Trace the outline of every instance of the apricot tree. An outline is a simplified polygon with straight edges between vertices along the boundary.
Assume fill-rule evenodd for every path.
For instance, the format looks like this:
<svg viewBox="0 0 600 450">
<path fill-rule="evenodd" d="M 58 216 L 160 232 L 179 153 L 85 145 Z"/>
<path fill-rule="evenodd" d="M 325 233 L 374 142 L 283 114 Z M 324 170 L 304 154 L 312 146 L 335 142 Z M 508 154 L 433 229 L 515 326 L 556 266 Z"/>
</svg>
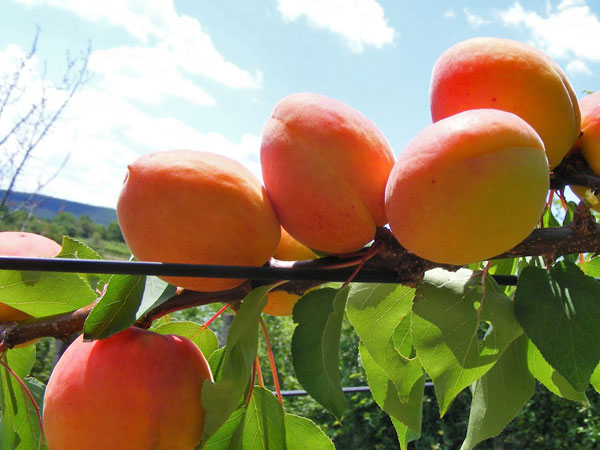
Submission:
<svg viewBox="0 0 600 450">
<path fill-rule="evenodd" d="M 137 261 L 103 261 L 93 248 L 66 236 L 56 258 L 0 257 L 0 302 L 34 317 L 1 324 L 1 448 L 43 448 L 41 405 L 44 386 L 27 376 L 35 359 L 35 346 L 15 347 L 45 335 L 63 339 L 82 332 L 82 340 L 111 340 L 133 326 L 161 334 L 175 334 L 192 339 L 207 359 L 212 373 L 196 396 L 206 415 L 196 448 L 334 448 L 317 424 L 284 411 L 274 358 L 269 358 L 274 385 L 265 387 L 256 351 L 261 333 L 269 347 L 269 333 L 261 316 L 276 292 L 296 294 L 291 311 L 296 326 L 289 349 L 298 381 L 317 402 L 342 421 L 347 406 L 340 380 L 339 346 L 342 320 L 346 315 L 360 339 L 361 362 L 374 400 L 392 419 L 401 449 L 420 436 L 425 382 L 432 380 L 441 415 L 446 413 L 461 390 L 471 389 L 472 403 L 463 446 L 466 450 L 502 432 L 540 383 L 553 394 L 585 405 L 588 385 L 600 390 L 599 266 L 600 227 L 586 202 L 594 202 L 600 179 L 586 159 L 598 142 L 584 137 L 596 108 L 582 108 L 583 118 L 566 77 L 552 60 L 524 45 L 486 39 L 484 47 L 459 53 L 477 58 L 469 64 L 450 64 L 455 68 L 504 70 L 504 62 L 530 84 L 549 82 L 565 108 L 546 120 L 569 122 L 555 129 L 565 141 L 548 156 L 547 140 L 522 112 L 481 104 L 441 119 L 420 133 L 394 163 L 388 143 L 372 122 L 348 106 L 315 94 L 295 94 L 279 102 L 265 126 L 261 151 L 265 188 L 237 162 L 205 152 L 179 151 L 150 153 L 131 164 L 118 207 L 123 234 Z M 205 324 L 167 321 L 170 312 L 222 302 L 221 310 Z M 210 324 L 229 307 L 236 312 L 224 347 L 219 348 Z M 529 99 L 505 90 L 521 87 L 497 83 L 488 97 L 500 105 L 518 106 Z M 281 226 L 310 253 L 275 254 Z M 125 435 L 103 419 L 101 431 L 115 439 L 103 446 L 116 446 Z M 568 202 L 563 191 L 567 185 L 582 186 L 582 203 Z M 472 84 L 461 83 L 448 91 L 455 95 Z M 144 414 L 139 406 L 129 414 Z M 48 423 L 61 423 L 58 415 Z"/>
</svg>

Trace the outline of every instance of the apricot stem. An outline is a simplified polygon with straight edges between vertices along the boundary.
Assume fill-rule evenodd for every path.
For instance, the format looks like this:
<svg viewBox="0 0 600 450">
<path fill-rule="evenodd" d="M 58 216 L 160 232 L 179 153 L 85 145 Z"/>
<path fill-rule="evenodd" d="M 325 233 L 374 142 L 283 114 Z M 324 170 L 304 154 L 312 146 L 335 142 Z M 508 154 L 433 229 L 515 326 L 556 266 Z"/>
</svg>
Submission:
<svg viewBox="0 0 600 450">
<path fill-rule="evenodd" d="M 275 388 L 277 397 L 283 408 L 283 403 L 280 386 L 277 373 L 277 370 L 271 345 L 269 336 L 267 328 L 265 322 L 261 316 L 259 320 L 261 325 L 265 339 L 266 346 L 270 364 Z"/>
<path fill-rule="evenodd" d="M 259 386 L 264 388 L 264 380 L 258 356 L 256 356 L 255 359 L 256 372 L 257 374 Z"/>
<path fill-rule="evenodd" d="M 230 304 L 226 304 L 215 314 L 202 326 L 202 330 L 206 329 L 209 325 L 213 322 L 223 313 L 230 307 Z"/>
<path fill-rule="evenodd" d="M 40 431 L 40 435 L 39 448 L 42 448 L 42 444 L 44 440 L 44 431 L 40 408 L 38 406 L 31 392 L 25 384 L 23 380 L 15 373 L 5 361 L 6 357 L 6 353 L 4 351 L 0 358 L 0 364 L 19 384 L 22 390 L 28 398 L 34 408 L 39 426 Z"/>
<path fill-rule="evenodd" d="M 342 287 L 346 287 L 354 278 L 358 273 L 367 261 L 379 252 L 383 247 L 383 241 L 376 240 L 367 251 L 364 255 L 356 268 L 352 274 L 344 283 Z"/>
</svg>

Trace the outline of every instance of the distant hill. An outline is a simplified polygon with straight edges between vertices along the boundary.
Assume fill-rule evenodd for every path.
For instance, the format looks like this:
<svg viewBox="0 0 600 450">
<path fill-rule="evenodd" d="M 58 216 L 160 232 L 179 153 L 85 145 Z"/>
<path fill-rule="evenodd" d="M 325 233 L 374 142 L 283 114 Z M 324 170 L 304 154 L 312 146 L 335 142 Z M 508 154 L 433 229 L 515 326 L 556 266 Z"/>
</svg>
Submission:
<svg viewBox="0 0 600 450">
<path fill-rule="evenodd" d="M 87 215 L 97 224 L 107 225 L 111 222 L 117 220 L 116 214 L 116 210 L 110 208 L 94 206 L 38 194 L 33 197 L 35 202 L 39 204 L 34 211 L 35 216 L 46 219 L 51 219 L 59 212 L 69 212 L 78 217 L 82 215 Z M 24 200 L 29 198 L 31 194 L 20 192 L 12 192 L 9 196 L 9 209 L 17 205 L 21 204 Z M 3 195 L 4 191 L 0 190 L 0 195 Z"/>
</svg>

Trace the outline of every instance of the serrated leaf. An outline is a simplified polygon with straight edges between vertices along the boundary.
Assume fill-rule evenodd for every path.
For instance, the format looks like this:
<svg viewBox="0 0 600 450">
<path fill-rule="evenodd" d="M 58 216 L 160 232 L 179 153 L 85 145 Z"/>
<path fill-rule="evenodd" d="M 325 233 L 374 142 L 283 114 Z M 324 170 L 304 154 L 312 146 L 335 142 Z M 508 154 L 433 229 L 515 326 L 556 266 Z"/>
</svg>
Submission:
<svg viewBox="0 0 600 450">
<path fill-rule="evenodd" d="M 136 314 L 136 320 L 138 320 L 147 313 L 161 304 L 168 300 L 176 294 L 176 286 L 172 285 L 157 277 L 153 276 L 147 276 L 143 296 Z"/>
<path fill-rule="evenodd" d="M 361 343 L 359 347 L 362 363 L 366 373 L 367 379 L 373 398 L 378 405 L 382 409 L 394 419 L 401 423 L 410 430 L 410 432 L 402 427 L 398 427 L 399 433 L 399 442 L 402 449 L 406 449 L 409 440 L 416 439 L 420 436 L 422 416 L 423 396 L 426 376 L 422 373 L 421 377 L 415 382 L 411 388 L 409 397 L 407 402 L 402 402 L 398 395 L 395 385 L 385 372 L 376 362 L 365 346 Z"/>
<path fill-rule="evenodd" d="M 352 285 L 348 296 L 347 315 L 362 342 L 376 362 L 385 372 L 395 385 L 399 397 L 402 402 L 408 401 L 409 394 L 415 382 L 422 377 L 423 373 L 420 361 L 415 358 L 410 358 L 412 343 L 408 332 L 410 328 L 410 315 L 414 293 L 414 289 L 400 285 L 386 284 L 367 284 L 357 283 Z M 402 336 L 396 338 L 397 346 L 394 338 L 397 328 L 404 318 L 404 324 Z"/>
<path fill-rule="evenodd" d="M 513 340 L 522 333 L 514 315 L 512 302 L 503 292 L 492 277 L 486 277 L 485 286 L 485 298 L 482 302 L 481 283 L 481 274 L 462 269 L 456 272 L 449 272 L 442 269 L 435 269 L 427 272 L 424 279 L 418 286 L 413 304 L 412 325 L 412 338 L 417 355 L 423 366 L 434 382 L 436 395 L 442 417 L 458 393 L 485 374 L 490 369 Z M 489 324 L 490 328 L 483 339 L 479 339 L 478 334 L 481 321 Z"/>
<path fill-rule="evenodd" d="M 35 410 L 29 399 L 24 393 L 18 381 L 14 379 L 5 368 L 0 367 L 0 409 L 2 413 L 0 421 L 0 449 L 29 450 L 42 448 L 40 438 L 40 427 Z M 35 346 L 29 346 L 22 348 L 7 350 L 6 361 L 10 368 L 22 379 L 28 375 L 35 362 Z"/>
<path fill-rule="evenodd" d="M 287 450 L 335 450 L 334 444 L 324 432 L 313 422 L 307 418 L 298 416 L 293 414 L 285 413 L 284 419 L 285 423 L 285 430 Z"/>
<path fill-rule="evenodd" d="M 547 362 L 554 368 L 578 391 L 584 391 L 589 383 L 592 372 L 600 360 L 600 348 L 596 343 L 600 341 L 600 286 L 596 280 L 587 276 L 574 264 L 564 261 L 555 264 L 549 271 L 532 267 L 525 269 L 519 278 L 515 295 L 515 312 L 519 322 L 531 340 L 540 351 Z"/>
<path fill-rule="evenodd" d="M 160 334 L 172 334 L 188 338 L 198 346 L 205 357 L 208 359 L 214 351 L 218 349 L 218 339 L 214 332 L 208 328 L 206 328 L 201 325 L 191 321 L 172 321 L 153 328 L 153 331 Z"/>
<path fill-rule="evenodd" d="M 232 412 L 236 410 L 242 397 L 248 385 L 258 346 L 258 325 L 261 312 L 267 301 L 266 295 L 271 287 L 264 286 L 255 289 L 245 297 L 238 312 L 233 321 L 229 331 L 220 369 L 220 377 L 216 383 L 204 382 L 202 394 L 202 404 L 206 412 L 203 440 L 205 442 L 226 422 Z"/>
<path fill-rule="evenodd" d="M 237 429 L 240 427 L 244 419 L 246 409 L 245 408 L 240 408 L 234 411 L 226 421 L 213 435 L 208 441 L 205 446 L 197 446 L 198 450 L 228 450 L 232 448 L 232 442 Z"/>
<path fill-rule="evenodd" d="M 270 391 L 255 385 L 244 418 L 242 444 L 242 449 L 247 450 L 256 450 L 279 449 L 285 450 L 286 446 L 286 439 L 283 408 L 276 398 Z"/>
<path fill-rule="evenodd" d="M 527 336 L 523 335 L 513 341 L 493 367 L 480 379 L 474 385 L 467 434 L 460 450 L 469 450 L 481 441 L 498 435 L 516 415 L 528 399 L 533 395 L 535 388 L 535 381 L 527 366 Z"/>
<path fill-rule="evenodd" d="M 573 401 L 589 403 L 584 391 L 577 391 L 572 387 L 566 379 L 546 362 L 541 353 L 529 339 L 528 342 L 528 352 L 527 357 L 529 370 L 535 378 L 545 386 L 549 390 L 556 395 Z"/>
<path fill-rule="evenodd" d="M 390 417 L 392 423 L 396 431 L 397 436 L 398 440 L 401 450 L 408 450 L 408 443 L 409 443 L 420 438 L 420 434 L 418 435 L 414 433 L 411 429 L 401 422 L 394 417 Z"/>
<path fill-rule="evenodd" d="M 74 311 L 91 303 L 97 298 L 97 293 L 80 275 L 73 273 L 61 273 L 0 270 L 0 302 L 16 308 L 34 317 L 39 317 Z"/>
<path fill-rule="evenodd" d="M 342 390 L 339 367 L 339 345 L 341 333 L 341 328 L 348 292 L 348 287 L 342 289 L 322 288 L 305 294 L 296 304 L 293 311 L 293 321 L 298 324 L 294 331 L 292 339 L 292 357 L 294 369 L 298 380 L 311 397 L 340 419 L 346 408 L 346 400 Z"/>
<path fill-rule="evenodd" d="M 100 255 L 94 250 L 79 240 L 66 236 L 63 237 L 61 252 L 57 256 L 57 258 L 85 259 L 96 260 L 101 259 Z M 100 274 L 80 273 L 79 275 L 87 281 L 93 289 L 101 288 L 110 278 L 110 274 Z"/>
<path fill-rule="evenodd" d="M 124 330 L 133 324 L 136 320 L 136 313 L 139 306 L 144 291 L 145 277 L 141 276 L 123 275 L 113 275 L 110 280 L 102 297 L 90 313 L 85 322 L 83 330 L 85 340 L 103 339 Z"/>
</svg>

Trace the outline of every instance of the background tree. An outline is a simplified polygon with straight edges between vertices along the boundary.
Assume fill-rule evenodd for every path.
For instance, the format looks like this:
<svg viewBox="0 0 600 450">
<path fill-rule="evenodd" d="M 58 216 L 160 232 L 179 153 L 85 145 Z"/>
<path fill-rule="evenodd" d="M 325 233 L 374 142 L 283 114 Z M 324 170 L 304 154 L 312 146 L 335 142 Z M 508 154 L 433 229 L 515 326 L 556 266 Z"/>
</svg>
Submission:
<svg viewBox="0 0 600 450">
<path fill-rule="evenodd" d="M 29 72 L 37 71 L 38 61 L 36 55 L 40 31 L 37 29 L 31 47 L 28 53 L 22 57 L 17 67 L 0 74 L 0 188 L 2 192 L 0 199 L 0 222 L 9 214 L 7 201 L 18 180 L 25 173 L 28 163 L 39 148 L 39 144 L 52 130 L 67 107 L 73 96 L 89 78 L 87 66 L 91 48 L 89 44 L 85 51 L 76 57 L 67 56 L 66 67 L 60 81 L 54 85 L 45 79 L 45 69 L 40 77 L 28 77 Z M 17 210 L 27 210 L 32 211 L 35 206 L 34 195 L 55 178 L 69 159 L 68 152 L 58 168 L 39 181 L 37 187 L 28 198 L 10 209 L 11 213 Z"/>
</svg>

